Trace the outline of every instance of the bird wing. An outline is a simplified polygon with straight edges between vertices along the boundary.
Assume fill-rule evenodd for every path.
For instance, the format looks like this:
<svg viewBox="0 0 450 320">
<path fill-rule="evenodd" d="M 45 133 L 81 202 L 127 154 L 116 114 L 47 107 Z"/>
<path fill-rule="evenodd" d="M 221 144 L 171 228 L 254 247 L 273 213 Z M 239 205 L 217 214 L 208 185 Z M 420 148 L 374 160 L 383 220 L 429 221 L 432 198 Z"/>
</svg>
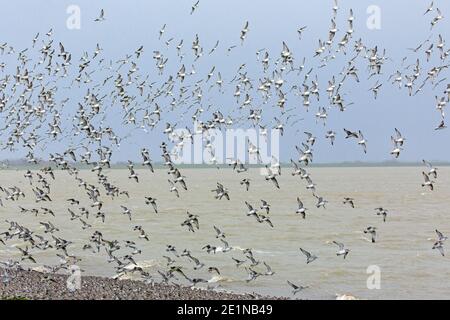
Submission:
<svg viewBox="0 0 450 320">
<path fill-rule="evenodd" d="M 307 251 L 301 248 L 299 248 L 302 253 L 308 258 L 311 257 L 311 254 Z"/>
<path fill-rule="evenodd" d="M 443 238 L 444 237 L 442 233 L 436 229 L 435 231 L 439 239 Z"/>
<path fill-rule="evenodd" d="M 344 244 L 336 241 L 333 241 L 333 243 L 337 245 L 341 251 L 344 247 Z"/>
<path fill-rule="evenodd" d="M 288 280 L 287 279 L 287 283 L 294 289 L 298 289 L 299 287 Z"/>
</svg>

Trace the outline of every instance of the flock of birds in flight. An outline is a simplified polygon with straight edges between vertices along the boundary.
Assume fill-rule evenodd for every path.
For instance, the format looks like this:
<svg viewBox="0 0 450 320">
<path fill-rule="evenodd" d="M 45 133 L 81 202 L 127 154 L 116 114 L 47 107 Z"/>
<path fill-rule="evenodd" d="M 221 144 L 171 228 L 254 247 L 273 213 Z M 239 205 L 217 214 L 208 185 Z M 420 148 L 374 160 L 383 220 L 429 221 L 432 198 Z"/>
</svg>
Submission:
<svg viewBox="0 0 450 320">
<path fill-rule="evenodd" d="M 64 215 L 51 209 L 52 195 L 52 181 L 58 178 L 57 170 L 67 171 L 90 200 L 88 204 L 77 198 L 67 199 L 70 221 L 80 221 L 82 230 L 92 229 L 91 215 L 107 224 L 108 213 L 102 211 L 103 197 L 129 197 L 128 192 L 111 182 L 105 170 L 111 167 L 113 153 L 127 137 L 117 132 L 128 129 L 146 132 L 160 130 L 168 139 L 160 144 L 162 163 L 169 175 L 167 190 L 176 197 L 183 197 L 189 191 L 189 182 L 174 161 L 193 140 L 199 134 L 211 156 L 211 164 L 218 164 L 209 134 L 210 130 L 247 125 L 267 136 L 268 127 L 279 131 L 281 135 L 303 119 L 301 111 L 307 115 L 313 104 L 323 104 L 312 117 L 325 128 L 330 110 L 346 111 L 353 103 L 345 101 L 345 89 L 359 83 L 364 74 L 361 65 L 366 68 L 367 81 L 375 81 L 369 90 L 376 100 L 384 86 L 392 84 L 414 96 L 429 88 L 442 91 L 436 98 L 436 107 L 441 120 L 434 130 L 446 129 L 444 108 L 450 99 L 450 84 L 444 85 L 446 78 L 441 76 L 449 66 L 446 62 L 450 54 L 441 35 L 434 39 L 433 31 L 444 16 L 432 2 L 424 14 L 425 18 L 432 15 L 430 36 L 411 50 L 412 54 L 403 59 L 401 67 L 386 80 L 382 71 L 389 57 L 377 47 L 367 47 L 361 38 L 354 37 L 354 17 L 352 9 L 345 18 L 346 31 L 338 29 L 338 4 L 336 0 L 332 9 L 331 25 L 325 40 L 319 40 L 317 49 L 311 54 L 315 67 L 308 67 L 306 58 L 299 59 L 284 41 L 280 52 L 274 55 L 264 48 L 256 52 L 256 62 L 260 65 L 262 77 L 250 76 L 246 63 L 241 64 L 229 80 L 223 77 L 219 66 L 212 66 L 207 74 L 197 73 L 196 66 L 207 56 L 212 56 L 222 48 L 219 39 L 209 51 L 204 47 L 198 33 L 191 42 L 181 38 L 175 47 L 176 73 L 168 75 L 169 53 L 174 38 L 166 38 L 166 24 L 159 31 L 158 37 L 164 47 L 151 53 L 157 76 L 166 80 L 150 82 L 150 74 L 141 73 L 140 61 L 146 51 L 142 45 L 118 61 L 108 60 L 99 43 L 93 52 L 84 52 L 77 62 L 62 43 L 55 44 L 53 30 L 34 36 L 30 47 L 20 51 L 6 43 L 0 45 L 1 56 L 17 57 L 14 74 L 4 74 L 10 66 L 5 63 L 0 64 L 3 76 L 0 80 L 0 112 L 6 125 L 0 129 L 6 141 L 2 149 L 12 151 L 26 150 L 26 162 L 31 165 L 47 164 L 36 170 L 27 170 L 24 176 L 30 182 L 37 208 L 18 207 L 21 213 L 37 216 Z M 139 274 L 144 281 L 174 282 L 180 276 L 193 286 L 208 280 L 190 275 L 178 263 L 183 257 L 192 263 L 194 272 L 205 267 L 212 274 L 222 273 L 216 266 L 206 266 L 187 249 L 180 251 L 168 243 L 166 249 L 167 270 L 158 270 L 159 277 L 145 271 L 135 262 L 135 256 L 141 254 L 138 241 L 150 241 L 151 237 L 140 224 L 131 228 L 138 234 L 136 241 L 107 240 L 100 231 L 94 231 L 82 249 L 105 255 L 108 263 L 115 264 L 117 278 L 127 273 Z M 0 233 L 0 243 L 6 247 L 11 240 L 20 241 L 22 245 L 15 246 L 21 253 L 20 261 L 10 260 L 0 263 L 6 268 L 2 278 L 6 282 L 8 268 L 20 268 L 22 261 L 37 263 L 39 251 L 54 250 L 61 261 L 57 266 L 46 266 L 52 271 L 66 270 L 81 259 L 70 254 L 71 241 L 58 234 L 59 228 L 50 221 L 40 221 L 44 235 L 12 220 L 7 220 L 8 229 Z M 293 175 L 306 182 L 306 187 L 317 200 L 316 208 L 326 208 L 328 201 L 317 193 L 315 184 L 306 167 L 313 161 L 313 147 L 318 138 L 313 133 L 296 131 L 305 138 L 297 148 L 299 158 L 291 161 Z M 231 257 L 237 268 L 245 268 L 249 281 L 275 274 L 267 262 L 258 260 L 251 249 L 244 249 L 242 258 Z M 368 153 L 368 141 L 361 130 L 345 128 L 341 131 L 326 130 L 324 137 L 333 146 L 340 135 L 359 146 L 364 153 Z M 260 204 L 242 203 L 249 216 L 273 229 L 269 203 L 262 199 Z M 18 203 L 27 195 L 19 186 L 1 186 L 1 206 L 11 202 Z M 275 157 L 266 165 L 265 179 L 280 190 L 281 163 Z M 319 82 L 319 72 L 340 58 L 345 61 L 342 71 L 331 76 L 325 86 Z M 392 132 L 392 157 L 399 158 L 407 143 L 400 130 L 396 128 Z M 434 189 L 438 170 L 424 159 L 423 188 Z M 71 82 L 67 89 L 77 88 L 85 92 L 79 102 L 67 97 L 60 99 L 61 83 L 67 79 Z M 228 57 L 239 45 L 244 46 L 252 28 L 247 20 L 240 31 L 238 43 L 224 49 Z M 226 111 L 210 101 L 207 96 L 229 94 L 235 106 Z M 200 216 L 187 211 L 186 219 L 180 224 L 192 233 L 199 229 Z M 37 158 L 35 153 L 58 141 L 66 146 L 63 151 L 48 154 L 48 158 Z M 229 159 L 229 169 L 239 176 L 250 170 L 243 159 Z M 212 191 L 216 200 L 229 200 L 232 196 L 226 186 L 218 182 Z M 79 176 L 79 164 L 87 165 L 97 178 L 97 184 L 89 183 Z M 140 149 L 141 166 L 154 173 L 150 151 L 145 147 Z M 233 251 L 220 227 L 214 226 L 215 238 L 223 244 L 222 253 Z M 141 172 L 134 169 L 137 164 L 128 160 L 129 180 L 139 183 Z M 437 238 L 433 247 L 443 255 L 446 237 L 436 229 Z M 190 117 L 197 127 L 193 133 L 186 125 L 183 135 L 179 133 L 177 125 Z M 150 195 L 141 201 L 158 215 L 158 199 Z M 122 115 L 122 122 L 115 128 L 107 124 L 110 111 Z M 334 241 L 337 256 L 348 257 L 350 250 L 342 243 Z M 306 220 L 308 210 L 298 196 L 296 214 Z M 260 149 L 248 140 L 248 155 L 261 160 Z M 271 106 L 276 115 L 270 120 L 263 117 L 264 109 L 257 105 Z M 377 228 L 369 225 L 363 232 L 369 234 L 372 242 L 377 242 Z M 308 265 L 319 257 L 300 247 Z M 307 287 L 288 281 L 294 295 Z M 121 212 L 133 222 L 133 211 L 121 204 Z M 350 208 L 357 206 L 357 199 L 346 197 L 342 202 Z M 214 255 L 218 247 L 208 243 L 201 250 Z M 385 222 L 389 211 L 381 207 L 374 210 Z M 240 179 L 243 190 L 251 191 L 251 179 Z M 286 107 L 298 98 L 304 109 Z M 95 22 L 100 23 L 108 19 L 102 9 Z M 297 29 L 299 42 L 308 28 L 303 26 Z M 192 5 L 190 14 L 195 15 L 199 5 L 199 0 Z M 177 124 L 170 121 L 170 114 L 177 114 Z M 31 51 L 38 53 L 38 60 L 29 58 Z M 77 142 L 68 148 L 67 138 Z M 118 256 L 125 249 L 127 254 Z"/>
</svg>

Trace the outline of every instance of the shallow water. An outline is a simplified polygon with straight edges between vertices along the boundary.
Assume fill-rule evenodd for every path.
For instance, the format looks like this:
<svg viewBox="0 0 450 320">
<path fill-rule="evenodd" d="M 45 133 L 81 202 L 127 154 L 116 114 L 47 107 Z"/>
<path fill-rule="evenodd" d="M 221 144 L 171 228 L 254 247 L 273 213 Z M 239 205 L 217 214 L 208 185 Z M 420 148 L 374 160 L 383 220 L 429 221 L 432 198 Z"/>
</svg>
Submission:
<svg viewBox="0 0 450 320">
<path fill-rule="evenodd" d="M 180 190 L 180 198 L 169 192 L 167 171 L 158 168 L 154 174 L 146 170 L 138 170 L 140 183 L 128 179 L 128 170 L 105 170 L 112 183 L 129 192 L 130 198 L 123 195 L 113 200 L 102 195 L 103 209 L 107 214 L 105 224 L 95 217 L 95 210 L 89 207 L 91 202 L 76 180 L 65 172 L 55 171 L 56 180 L 50 180 L 52 202 L 36 204 L 28 180 L 23 177 L 24 171 L 10 170 L 0 171 L 2 188 L 18 185 L 27 195 L 18 201 L 5 200 L 2 194 L 4 207 L 0 207 L 0 233 L 10 226 L 4 220 L 13 220 L 50 239 L 38 222 L 51 221 L 61 230 L 55 235 L 74 242 L 67 251 L 83 259 L 77 264 L 88 274 L 110 276 L 115 274 L 114 265 L 107 263 L 106 251 L 95 254 L 81 249 L 95 230 L 100 230 L 106 240 L 134 240 L 143 252 L 134 259 L 146 270 L 153 274 L 166 268 L 164 255 L 174 256 L 165 251 L 166 244 L 173 244 L 180 254 L 186 247 L 207 266 L 215 266 L 221 270 L 221 277 L 215 277 L 207 272 L 207 267 L 195 272 L 187 258 L 178 258 L 176 264 L 185 266 L 186 273 L 191 277 L 211 279 L 209 284 L 237 292 L 253 292 L 272 295 L 291 296 L 291 290 L 285 281 L 311 286 L 295 296 L 299 298 L 322 299 L 334 299 L 336 294 L 348 293 L 362 299 L 444 299 L 450 296 L 450 267 L 449 258 L 432 249 L 436 228 L 446 234 L 450 234 L 450 213 L 448 209 L 450 190 L 450 167 L 441 167 L 434 192 L 421 188 L 423 167 L 366 167 L 312 168 L 308 170 L 317 186 L 317 193 L 329 201 L 326 208 L 315 208 L 316 200 L 300 178 L 291 176 L 291 169 L 286 167 L 278 179 L 281 189 L 277 190 L 256 168 L 239 174 L 229 169 L 180 169 L 187 181 L 189 191 Z M 245 259 L 242 251 L 246 248 L 252 248 L 256 259 L 267 262 L 276 274 L 272 276 L 262 276 L 249 283 L 245 281 L 247 274 L 243 267 L 237 268 L 231 258 Z M 93 227 L 83 231 L 80 221 L 70 221 L 66 199 L 76 197 L 92 213 L 88 220 Z M 246 216 L 245 200 L 259 208 L 261 198 L 271 203 L 270 215 L 274 228 Z M 226 234 L 227 241 L 235 249 L 226 253 L 207 254 L 202 248 L 206 244 L 223 246 L 215 237 L 214 224 Z M 24 244 L 15 238 L 0 246 L 0 259 L 20 259 L 20 251 L 13 246 Z M 41 252 L 34 248 L 32 252 L 39 265 L 59 263 L 55 250 L 51 249 Z M 200 230 L 193 233 L 180 225 L 186 217 L 186 210 L 200 216 Z M 367 289 L 368 269 L 372 264 L 380 268 L 380 289 Z M 20 213 L 19 206 L 29 208 L 45 206 L 54 210 L 56 217 Z M 213 190 L 218 181 L 229 189 L 231 200 L 215 200 Z M 346 260 L 336 256 L 336 246 L 332 244 L 333 240 L 344 243 L 351 251 Z M 297 195 L 301 198 L 308 209 L 306 220 L 295 214 Z M 371 243 L 362 232 L 368 226 L 378 227 L 377 243 Z M 308 266 L 298 247 L 305 249 L 320 257 Z M 144 195 L 157 198 L 159 213 L 155 214 L 151 206 L 145 206 Z M 149 242 L 138 238 L 138 233 L 131 228 L 141 224 L 151 238 Z M 96 175 L 87 170 L 80 170 L 80 177 L 96 184 Z M 386 223 L 373 209 L 380 206 L 390 210 Z M 252 180 L 248 193 L 238 182 L 246 176 Z M 120 204 L 132 209 L 132 221 L 122 214 Z M 356 209 L 342 203 L 344 197 L 355 197 Z M 123 247 L 116 255 L 120 257 L 131 251 Z M 254 270 L 266 271 L 261 262 Z"/>
</svg>

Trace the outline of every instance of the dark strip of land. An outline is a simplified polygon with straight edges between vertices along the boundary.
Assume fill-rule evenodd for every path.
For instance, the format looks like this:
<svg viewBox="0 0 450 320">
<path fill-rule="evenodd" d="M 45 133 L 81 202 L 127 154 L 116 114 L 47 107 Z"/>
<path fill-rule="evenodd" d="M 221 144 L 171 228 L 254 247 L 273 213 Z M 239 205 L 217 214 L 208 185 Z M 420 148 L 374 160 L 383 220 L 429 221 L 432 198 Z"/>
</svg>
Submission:
<svg viewBox="0 0 450 320">
<path fill-rule="evenodd" d="M 75 300 L 238 300 L 261 299 L 280 299 L 273 297 L 266 297 L 253 294 L 241 294 L 221 292 L 212 290 L 203 290 L 180 286 L 158 283 L 152 284 L 148 284 L 142 281 L 130 280 L 120 280 L 94 276 L 82 276 L 81 281 L 81 288 L 73 291 L 69 290 L 67 286 L 68 275 L 43 273 L 35 271 L 3 269 L 0 268 L 0 299 L 62 300 L 70 299 Z"/>
</svg>

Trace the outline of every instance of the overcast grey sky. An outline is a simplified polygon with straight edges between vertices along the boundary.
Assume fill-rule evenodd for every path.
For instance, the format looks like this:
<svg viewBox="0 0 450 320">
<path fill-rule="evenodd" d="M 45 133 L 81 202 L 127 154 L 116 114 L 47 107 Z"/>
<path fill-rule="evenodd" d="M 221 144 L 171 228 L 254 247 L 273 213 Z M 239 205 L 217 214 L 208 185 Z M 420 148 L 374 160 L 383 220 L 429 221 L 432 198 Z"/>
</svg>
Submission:
<svg viewBox="0 0 450 320">
<path fill-rule="evenodd" d="M 325 39 L 330 25 L 332 1 L 309 1 L 287 0 L 275 1 L 201 0 L 197 10 L 191 17 L 190 10 L 193 0 L 138 1 L 107 0 L 102 1 L 16 0 L 2 3 L 1 35 L 0 42 L 7 42 L 19 49 L 28 47 L 37 31 L 43 34 L 53 27 L 55 43 L 61 41 L 77 62 L 83 51 L 93 52 L 97 42 L 102 46 L 104 57 L 116 61 L 144 44 L 145 54 L 141 60 L 148 61 L 149 74 L 155 74 L 152 58 L 152 50 L 163 49 L 164 45 L 158 38 L 158 32 L 163 24 L 167 24 L 164 39 L 174 37 L 171 47 L 172 53 L 176 52 L 174 46 L 183 38 L 188 51 L 193 38 L 198 33 L 206 52 L 213 47 L 216 41 L 220 39 L 220 45 L 214 61 L 200 62 L 196 65 L 197 71 L 205 73 L 214 65 L 225 75 L 228 69 L 235 71 L 240 64 L 247 62 L 250 78 L 253 70 L 260 72 L 260 66 L 255 63 L 255 51 L 265 47 L 274 57 L 279 55 L 282 41 L 286 41 L 298 61 L 305 57 L 311 61 L 319 38 Z M 390 139 L 395 127 L 399 128 L 408 141 L 399 160 L 406 161 L 419 161 L 424 159 L 450 161 L 450 129 L 437 132 L 433 130 L 441 120 L 435 109 L 435 95 L 442 96 L 442 90 L 432 91 L 429 85 L 420 95 L 409 97 L 406 89 L 400 90 L 389 83 L 383 86 L 378 99 L 374 100 L 368 90 L 376 81 L 366 79 L 366 70 L 360 70 L 362 81 L 346 91 L 345 101 L 355 103 L 343 113 L 334 110 L 330 111 L 327 126 L 316 125 L 313 115 L 321 103 L 311 108 L 310 113 L 299 125 L 300 132 L 307 130 L 312 132 L 319 138 L 314 150 L 314 158 L 318 162 L 367 161 L 381 161 L 393 159 L 388 152 L 393 148 Z M 389 59 L 384 76 L 384 80 L 400 66 L 403 56 L 420 57 L 425 72 L 434 64 L 438 65 L 438 58 L 425 65 L 426 58 L 422 50 L 414 55 L 406 49 L 416 46 L 432 34 L 434 42 L 440 32 L 446 39 L 450 26 L 450 2 L 445 0 L 435 1 L 435 6 L 440 8 L 445 17 L 430 34 L 430 22 L 436 13 L 423 14 L 430 1 L 388 0 L 340 0 L 339 4 L 338 27 L 341 33 L 346 31 L 349 8 L 353 8 L 355 16 L 355 39 L 361 37 L 368 47 L 376 45 L 386 49 Z M 139 134 L 121 147 L 122 154 L 116 160 L 126 160 L 131 152 L 138 156 L 137 149 L 147 144 L 154 153 L 159 153 L 158 146 L 163 136 L 158 132 L 147 135 Z M 305 136 L 296 134 L 294 129 L 287 132 L 281 141 L 281 154 L 284 161 L 296 156 L 294 145 L 299 143 Z M 365 156 L 356 144 L 344 140 L 343 127 L 355 130 L 362 129 L 368 142 L 368 152 Z M 366 21 L 369 15 L 366 11 L 369 5 L 378 5 L 381 10 L 381 30 L 371 30 L 366 27 Z M 66 11 L 69 5 L 77 5 L 81 10 L 81 29 L 72 31 L 65 26 L 69 15 Z M 345 63 L 343 59 L 339 65 L 327 67 L 321 86 L 326 86 L 326 79 L 339 72 Z M 249 20 L 250 28 L 244 47 L 239 46 L 239 34 L 245 20 Z M 338 134 L 335 145 L 332 149 L 324 136 L 327 129 L 334 129 Z M 98 24 L 93 21 L 102 7 L 105 11 L 106 21 Z M 300 112 L 304 111 L 301 101 L 291 99 L 286 108 L 297 107 Z M 298 40 L 296 28 L 307 25 L 302 41 Z M 226 48 L 236 43 L 238 47 L 230 55 L 226 56 Z M 170 70 L 176 71 L 181 64 L 173 58 Z M 443 84 L 450 83 L 450 72 L 445 69 L 440 78 L 449 76 Z M 302 75 L 297 84 L 304 80 Z"/>
</svg>

